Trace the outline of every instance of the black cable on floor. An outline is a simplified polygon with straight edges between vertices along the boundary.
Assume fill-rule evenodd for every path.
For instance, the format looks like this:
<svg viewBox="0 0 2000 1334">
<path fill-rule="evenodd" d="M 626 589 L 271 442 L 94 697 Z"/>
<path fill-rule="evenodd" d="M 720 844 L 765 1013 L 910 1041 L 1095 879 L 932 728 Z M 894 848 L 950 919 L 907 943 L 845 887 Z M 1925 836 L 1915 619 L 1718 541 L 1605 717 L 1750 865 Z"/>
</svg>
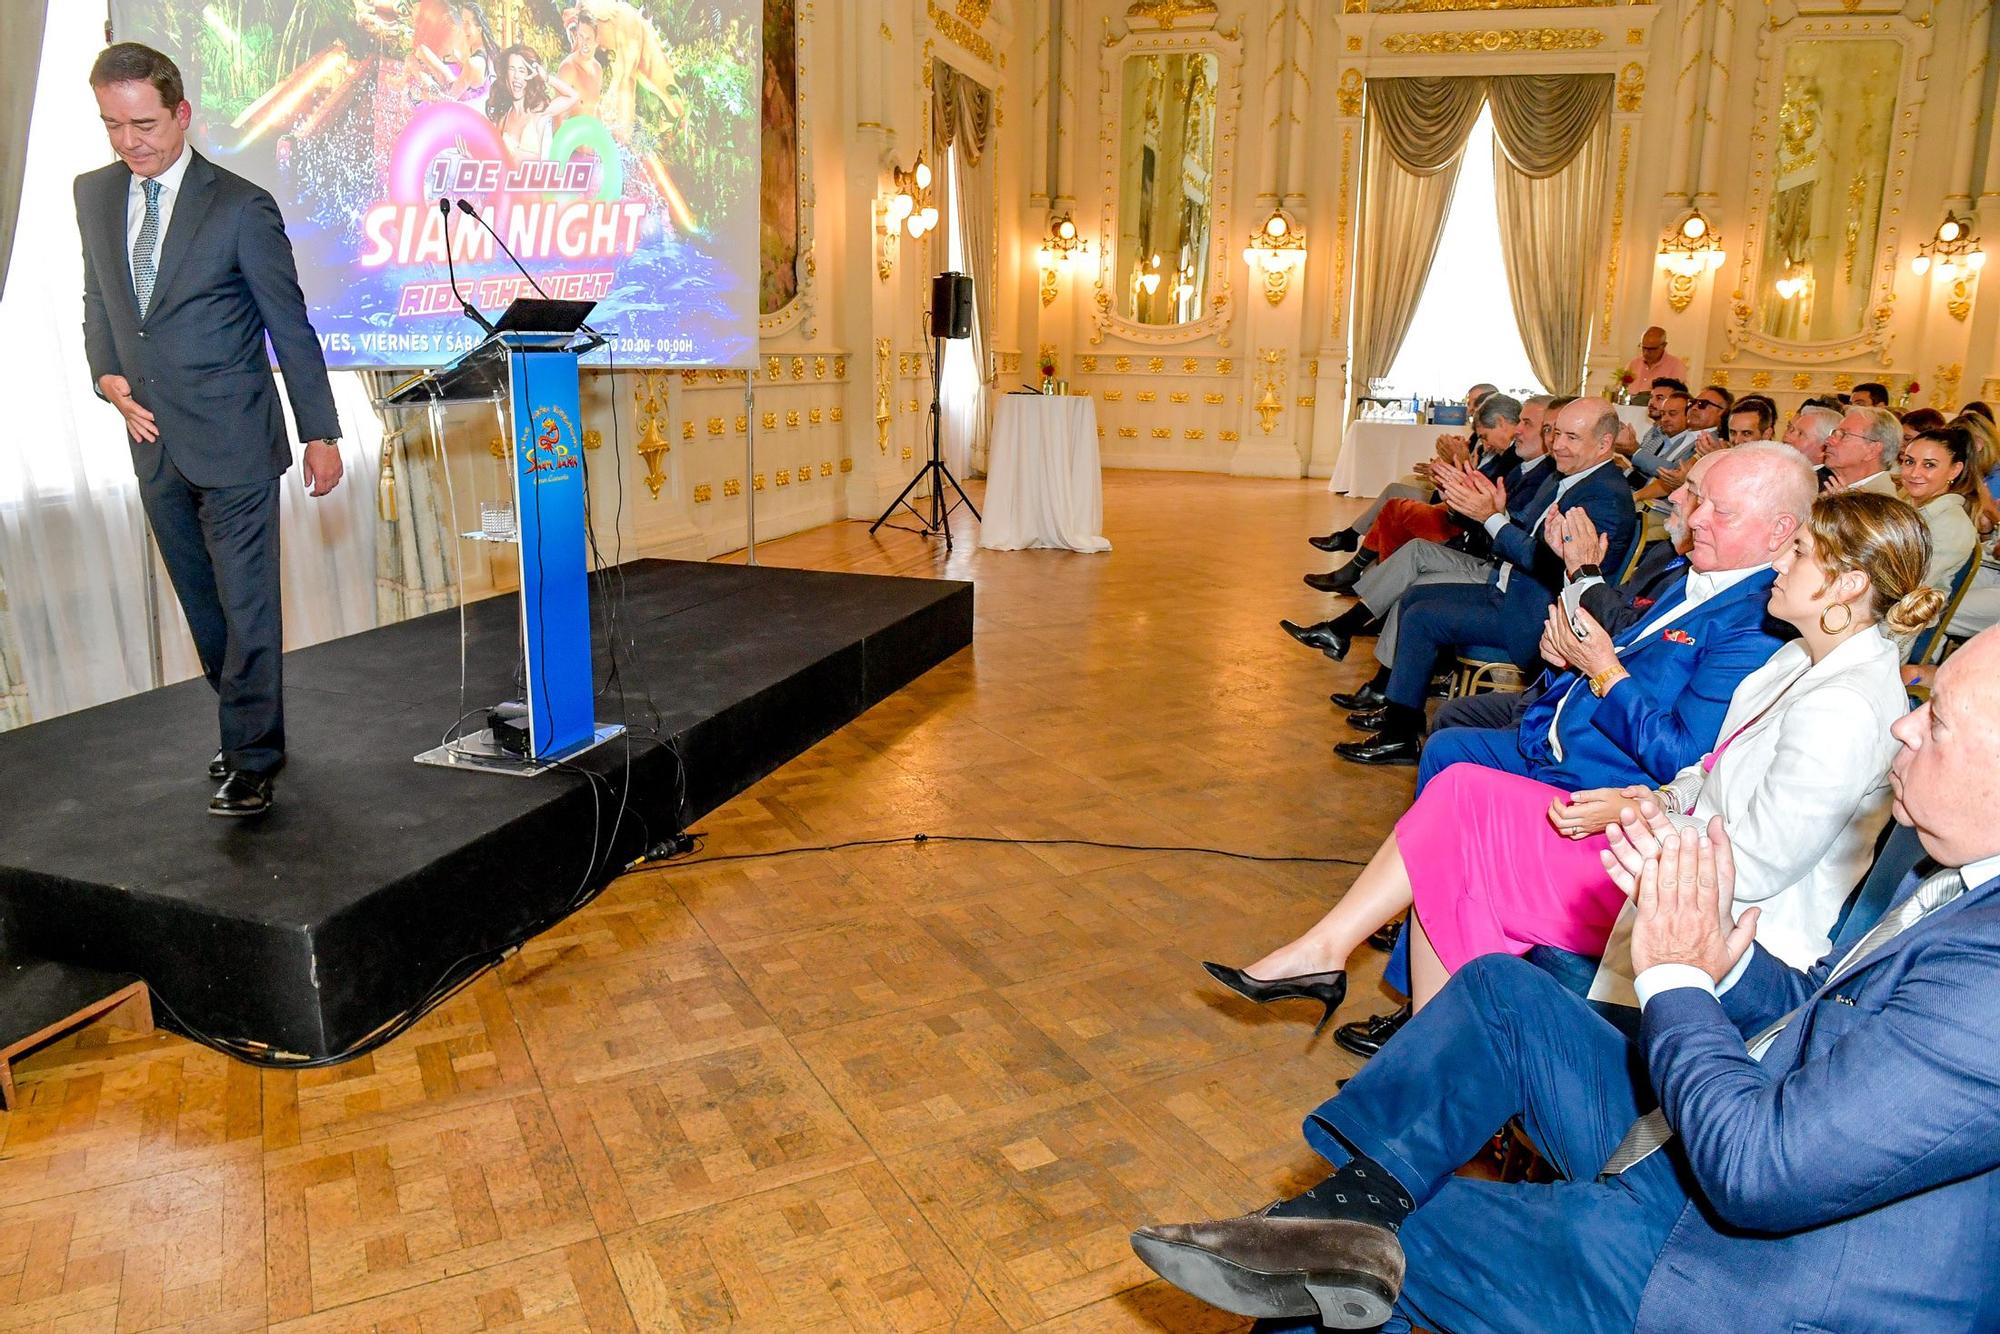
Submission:
<svg viewBox="0 0 2000 1334">
<path fill-rule="evenodd" d="M 1003 844 L 1025 846 L 1075 846 L 1127 851 L 1201 854 L 1262 863 L 1293 863 L 1363 867 L 1367 861 L 1341 857 L 1298 854 L 1262 854 L 1197 845 L 1149 845 L 1074 838 L 1037 838 L 920 833 L 707 857 L 675 856 L 639 859 L 625 866 L 626 872 L 670 866 L 692 866 L 793 855 L 839 851 L 853 848 L 935 843 Z M 698 831 L 684 836 L 695 841 L 694 851 L 698 851 L 707 837 Z"/>
</svg>

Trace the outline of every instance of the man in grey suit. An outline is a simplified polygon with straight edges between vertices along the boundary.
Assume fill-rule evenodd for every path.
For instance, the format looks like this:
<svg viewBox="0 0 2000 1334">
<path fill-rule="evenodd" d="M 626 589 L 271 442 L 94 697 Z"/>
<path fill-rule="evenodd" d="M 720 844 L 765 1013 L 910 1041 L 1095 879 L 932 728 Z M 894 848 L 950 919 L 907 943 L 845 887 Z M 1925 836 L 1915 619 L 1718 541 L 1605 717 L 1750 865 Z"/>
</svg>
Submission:
<svg viewBox="0 0 2000 1334">
<path fill-rule="evenodd" d="M 84 252 L 84 332 L 88 363 L 98 391 L 124 418 L 145 509 L 219 705 L 221 746 L 208 768 L 218 787 L 208 806 L 212 816 L 256 816 L 270 809 L 273 776 L 284 761 L 278 482 L 293 461 L 264 340 L 268 333 L 282 367 L 303 447 L 308 493 L 324 497 L 340 482 L 339 425 L 321 352 L 304 302 L 280 211 L 268 192 L 195 154 L 186 139 L 192 113 L 178 69 L 167 56 L 135 42 L 108 46 L 93 64 L 90 79 L 117 162 L 76 178 L 75 199 Z"/>
</svg>

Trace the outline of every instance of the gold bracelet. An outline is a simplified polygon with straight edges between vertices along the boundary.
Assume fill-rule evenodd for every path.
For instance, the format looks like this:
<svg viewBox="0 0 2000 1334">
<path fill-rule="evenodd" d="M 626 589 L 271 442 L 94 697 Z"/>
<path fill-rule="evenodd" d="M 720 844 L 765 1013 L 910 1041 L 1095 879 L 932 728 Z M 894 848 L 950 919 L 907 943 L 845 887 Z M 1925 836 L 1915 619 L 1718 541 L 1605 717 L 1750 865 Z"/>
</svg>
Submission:
<svg viewBox="0 0 2000 1334">
<path fill-rule="evenodd" d="M 1603 698 L 1617 681 L 1629 675 L 1620 663 L 1614 665 L 1592 675 L 1588 679 L 1589 687 L 1595 696 Z"/>
</svg>

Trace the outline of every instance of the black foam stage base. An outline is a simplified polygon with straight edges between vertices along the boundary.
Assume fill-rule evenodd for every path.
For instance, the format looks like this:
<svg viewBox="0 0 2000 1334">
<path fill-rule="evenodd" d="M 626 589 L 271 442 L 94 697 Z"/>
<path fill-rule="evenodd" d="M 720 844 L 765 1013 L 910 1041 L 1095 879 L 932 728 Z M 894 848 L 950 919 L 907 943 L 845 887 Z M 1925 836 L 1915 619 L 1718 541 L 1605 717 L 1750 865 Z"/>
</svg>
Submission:
<svg viewBox="0 0 2000 1334">
<path fill-rule="evenodd" d="M 285 655 L 289 763 L 277 780 L 277 808 L 257 822 L 209 818 L 205 769 L 216 739 L 214 693 L 197 679 L 0 735 L 0 906 L 11 946 L 32 955 L 145 977 L 166 1025 L 315 1058 L 345 1051 L 423 999 L 441 979 L 548 922 L 648 844 L 684 827 L 972 641 L 973 593 L 966 583 L 648 560 L 600 576 L 615 594 L 622 575 L 623 716 L 615 689 L 599 694 L 599 720 L 627 723 L 634 732 L 575 761 L 604 781 L 557 769 L 533 780 L 415 765 L 412 756 L 437 745 L 459 712 L 459 613 L 442 612 Z M 469 606 L 469 709 L 515 696 L 519 600 L 503 596 Z M 599 681 L 607 677 L 606 603 L 593 597 Z M 629 776 L 630 800 L 613 849 L 606 846 Z"/>
</svg>

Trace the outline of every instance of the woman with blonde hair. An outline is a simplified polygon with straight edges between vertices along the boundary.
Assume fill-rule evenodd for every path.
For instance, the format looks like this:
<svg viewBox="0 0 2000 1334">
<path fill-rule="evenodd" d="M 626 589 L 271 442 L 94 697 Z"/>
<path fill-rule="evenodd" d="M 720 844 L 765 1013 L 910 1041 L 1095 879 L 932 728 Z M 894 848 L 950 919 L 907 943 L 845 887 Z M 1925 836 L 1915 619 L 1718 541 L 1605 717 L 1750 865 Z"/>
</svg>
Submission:
<svg viewBox="0 0 2000 1334">
<path fill-rule="evenodd" d="M 1414 1005 L 1420 1008 L 1467 960 L 1494 951 L 1521 954 L 1540 943 L 1603 959 L 1592 995 L 1631 1005 L 1629 952 L 1615 928 L 1626 900 L 1603 866 L 1604 830 L 1624 808 L 1651 798 L 1676 821 L 1702 825 L 1720 814 L 1737 851 L 1736 909 L 1762 907 L 1757 936 L 1773 954 L 1802 969 L 1824 954 L 1835 915 L 1872 856 L 1873 841 L 1888 812 L 1887 772 L 1896 747 L 1888 728 L 1906 709 L 1896 640 L 1934 621 L 1945 599 L 1923 581 L 1931 558 L 1929 533 L 1913 507 L 1898 499 L 1856 490 L 1819 497 L 1790 549 L 1779 554 L 1768 614 L 1793 626 L 1800 635 L 1737 686 L 1715 748 L 1665 786 L 1566 792 L 1521 776 L 1467 764 L 1452 765 L 1429 784 L 1340 902 L 1306 933 L 1242 969 L 1204 964 L 1212 976 L 1251 1000 L 1314 999 L 1331 1013 L 1344 994 L 1347 956 L 1381 925 L 1408 907 Z"/>
</svg>

